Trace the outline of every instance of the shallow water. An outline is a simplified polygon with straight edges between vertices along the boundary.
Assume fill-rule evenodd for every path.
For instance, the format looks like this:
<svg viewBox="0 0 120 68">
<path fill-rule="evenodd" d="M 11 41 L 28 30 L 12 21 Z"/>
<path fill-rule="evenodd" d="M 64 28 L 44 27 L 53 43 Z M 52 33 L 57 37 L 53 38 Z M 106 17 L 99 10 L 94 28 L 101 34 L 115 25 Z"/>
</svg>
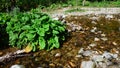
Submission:
<svg viewBox="0 0 120 68">
<path fill-rule="evenodd" d="M 107 18 L 107 15 L 103 14 L 99 15 L 94 15 L 90 14 L 92 15 L 76 16 L 67 16 L 65 19 L 67 23 L 70 23 L 70 25 L 67 25 L 67 29 L 73 30 L 74 25 L 81 26 L 82 28 L 83 29 L 79 30 L 76 29 L 70 32 L 70 35 L 67 41 L 62 44 L 64 45 L 61 45 L 61 48 L 52 50 L 51 51 L 47 51 L 43 50 L 36 52 L 32 53 L 32 51 L 29 56 L 17 58 L 13 58 L 11 61 L 2 63 L 0 66 L 0 68 L 8 68 L 12 65 L 17 64 L 25 65 L 26 67 L 27 68 L 35 68 L 39 67 L 48 68 L 67 68 L 69 67 L 74 68 L 72 67 L 80 68 L 80 64 L 82 60 L 86 60 L 90 59 L 88 57 L 84 57 L 80 58 L 75 57 L 80 49 L 80 48 L 84 48 L 86 50 L 92 50 L 96 51 L 100 54 L 106 51 L 113 53 L 120 52 L 120 16 L 119 14 L 113 15 L 112 16 Z M 4 53 L 1 55 L 3 55 L 9 52 L 12 52 L 18 49 L 15 48 L 7 48 L 9 49 L 1 50 L 0 52 Z M 92 43 L 94 43 L 97 45 L 95 46 L 88 46 Z M 59 56 L 56 56 L 56 54 L 59 54 Z"/>
</svg>

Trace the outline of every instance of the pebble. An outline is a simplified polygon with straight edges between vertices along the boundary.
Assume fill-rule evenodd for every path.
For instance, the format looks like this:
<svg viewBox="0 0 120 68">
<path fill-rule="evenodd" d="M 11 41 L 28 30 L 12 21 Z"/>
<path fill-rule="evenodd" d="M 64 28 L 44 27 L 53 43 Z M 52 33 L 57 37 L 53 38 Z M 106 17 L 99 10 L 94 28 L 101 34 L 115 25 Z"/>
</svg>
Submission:
<svg viewBox="0 0 120 68">
<path fill-rule="evenodd" d="M 113 18 L 113 15 L 106 15 L 105 19 L 106 18 L 109 19 Z"/>
<path fill-rule="evenodd" d="M 80 51 L 79 49 L 78 54 L 82 54 L 84 52 L 84 48 L 80 48 Z"/>
<path fill-rule="evenodd" d="M 71 32 L 73 31 L 69 29 L 66 31 Z"/>
<path fill-rule="evenodd" d="M 36 57 L 35 60 L 36 62 L 40 60 L 39 57 Z"/>
<path fill-rule="evenodd" d="M 110 52 L 115 54 L 116 52 L 118 54 L 119 53 L 118 49 L 114 48 L 113 49 L 112 48 Z"/>
<path fill-rule="evenodd" d="M 112 60 L 113 58 L 112 54 L 108 52 L 104 52 L 102 56 L 108 60 Z"/>
<path fill-rule="evenodd" d="M 92 19 L 93 21 L 98 20 L 98 17 L 91 17 L 93 18 L 89 18 Z"/>
<path fill-rule="evenodd" d="M 81 26 L 76 27 L 77 30 L 79 31 L 83 29 Z"/>
<path fill-rule="evenodd" d="M 95 68 L 95 63 L 92 61 L 82 61 L 80 68 Z"/>
<path fill-rule="evenodd" d="M 55 57 L 61 57 L 61 53 L 57 53 L 56 52 Z"/>
<path fill-rule="evenodd" d="M 107 64 L 108 66 L 113 64 L 111 61 L 107 60 L 106 62 L 106 66 Z"/>
<path fill-rule="evenodd" d="M 116 42 L 112 42 L 113 45 L 117 45 L 117 43 Z"/>
<path fill-rule="evenodd" d="M 36 67 L 39 68 L 44 68 L 42 67 Z"/>
<path fill-rule="evenodd" d="M 97 45 L 96 43 L 93 43 L 89 44 L 89 46 L 93 47 Z"/>
<path fill-rule="evenodd" d="M 55 67 L 55 64 L 52 63 L 48 65 L 51 67 Z"/>
<path fill-rule="evenodd" d="M 96 37 L 95 36 L 94 41 L 100 41 L 100 39 Z"/>
<path fill-rule="evenodd" d="M 100 35 L 103 37 L 107 36 L 103 33 L 103 34 Z"/>
<path fill-rule="evenodd" d="M 98 64 L 97 62 L 96 68 L 106 68 L 109 67 L 105 64 L 107 63 L 100 62 Z"/>
<path fill-rule="evenodd" d="M 91 56 L 92 55 L 92 51 L 90 50 L 86 50 L 88 51 L 84 51 L 82 55 L 85 56 Z"/>
<path fill-rule="evenodd" d="M 104 61 L 104 58 L 100 55 L 93 55 L 91 58 L 92 60 L 96 62 L 100 62 Z"/>
<path fill-rule="evenodd" d="M 80 55 L 76 55 L 75 57 L 79 58 L 83 56 Z"/>
<path fill-rule="evenodd" d="M 96 30 L 97 29 L 91 29 L 90 32 L 94 33 Z"/>
<path fill-rule="evenodd" d="M 98 24 L 94 21 L 90 22 L 93 24 Z"/>
<path fill-rule="evenodd" d="M 69 62 L 69 65 L 73 68 L 77 67 L 76 66 L 73 62 Z"/>
<path fill-rule="evenodd" d="M 109 40 L 105 37 L 101 38 L 101 40 L 105 41 Z"/>
<path fill-rule="evenodd" d="M 118 54 L 112 54 L 113 58 L 118 58 Z"/>
<path fill-rule="evenodd" d="M 13 65 L 9 68 L 25 68 L 25 66 L 23 65 L 19 65 L 15 64 L 17 65 Z"/>
</svg>

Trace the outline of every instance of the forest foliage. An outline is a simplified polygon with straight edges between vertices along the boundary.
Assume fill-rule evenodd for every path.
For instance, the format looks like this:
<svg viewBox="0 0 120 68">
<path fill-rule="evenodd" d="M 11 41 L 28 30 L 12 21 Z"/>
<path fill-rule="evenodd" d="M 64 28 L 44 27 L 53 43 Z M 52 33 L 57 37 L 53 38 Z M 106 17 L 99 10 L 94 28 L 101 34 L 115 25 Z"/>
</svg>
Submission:
<svg viewBox="0 0 120 68">
<path fill-rule="evenodd" d="M 102 3 L 104 7 L 104 3 L 111 3 L 116 6 L 119 6 L 120 2 L 119 0 L 5 0 L 1 0 L 0 5 L 0 11 L 5 12 L 9 12 L 10 11 L 15 7 L 21 8 L 20 9 L 20 11 L 25 11 L 29 10 L 33 8 L 37 8 L 39 6 L 42 8 L 52 6 L 50 5 L 54 6 L 56 4 L 62 4 L 62 6 L 77 5 L 82 5 L 83 1 L 85 1 L 85 4 L 88 4 L 86 6 L 92 5 L 93 4 L 94 6 L 93 2 L 97 3 L 95 4 L 98 5 L 97 2 L 102 2 Z"/>
</svg>

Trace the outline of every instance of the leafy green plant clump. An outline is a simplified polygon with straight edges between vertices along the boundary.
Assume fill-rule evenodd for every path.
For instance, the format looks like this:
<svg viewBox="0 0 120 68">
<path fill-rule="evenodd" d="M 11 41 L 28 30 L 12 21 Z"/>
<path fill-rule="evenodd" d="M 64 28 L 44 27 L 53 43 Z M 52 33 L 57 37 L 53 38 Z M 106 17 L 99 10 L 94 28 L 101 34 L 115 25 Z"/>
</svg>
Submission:
<svg viewBox="0 0 120 68">
<path fill-rule="evenodd" d="M 11 21 L 7 22 L 7 29 L 6 27 L 7 32 L 9 35 L 9 41 L 10 45 L 19 47 L 20 48 L 26 47 L 26 45 L 30 45 L 31 46 L 33 51 L 36 51 L 37 49 L 42 50 L 40 49 L 45 49 L 50 50 L 54 48 L 58 48 L 60 47 L 60 43 L 65 40 L 65 28 L 64 23 L 63 25 L 60 21 L 54 20 L 51 18 L 46 14 L 35 12 L 27 12 L 25 13 L 19 13 L 16 15 L 12 15 L 10 20 Z"/>
</svg>

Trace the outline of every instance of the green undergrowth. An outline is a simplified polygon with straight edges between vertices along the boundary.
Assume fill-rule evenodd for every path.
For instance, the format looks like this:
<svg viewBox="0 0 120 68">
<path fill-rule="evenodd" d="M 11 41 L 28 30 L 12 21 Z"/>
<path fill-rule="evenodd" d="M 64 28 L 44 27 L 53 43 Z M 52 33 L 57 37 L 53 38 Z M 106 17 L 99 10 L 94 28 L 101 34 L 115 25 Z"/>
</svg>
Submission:
<svg viewBox="0 0 120 68">
<path fill-rule="evenodd" d="M 10 13 L 8 17 L 10 18 L 6 19 L 5 19 L 0 17 L 0 20 L 6 24 L 6 29 L 4 31 L 6 30 L 9 36 L 9 45 L 14 46 L 12 47 L 24 48 L 28 45 L 30 45 L 31 46 L 33 51 L 40 50 L 44 49 L 49 50 L 56 48 L 59 48 L 60 47 L 60 43 L 61 45 L 65 39 L 66 32 L 65 32 L 66 30 L 65 25 L 59 21 L 58 20 L 54 20 L 51 18 L 46 14 L 39 12 L 35 11 L 37 10 L 32 10 L 31 12 L 27 12 L 21 13 L 20 12 L 15 14 Z"/>
</svg>

